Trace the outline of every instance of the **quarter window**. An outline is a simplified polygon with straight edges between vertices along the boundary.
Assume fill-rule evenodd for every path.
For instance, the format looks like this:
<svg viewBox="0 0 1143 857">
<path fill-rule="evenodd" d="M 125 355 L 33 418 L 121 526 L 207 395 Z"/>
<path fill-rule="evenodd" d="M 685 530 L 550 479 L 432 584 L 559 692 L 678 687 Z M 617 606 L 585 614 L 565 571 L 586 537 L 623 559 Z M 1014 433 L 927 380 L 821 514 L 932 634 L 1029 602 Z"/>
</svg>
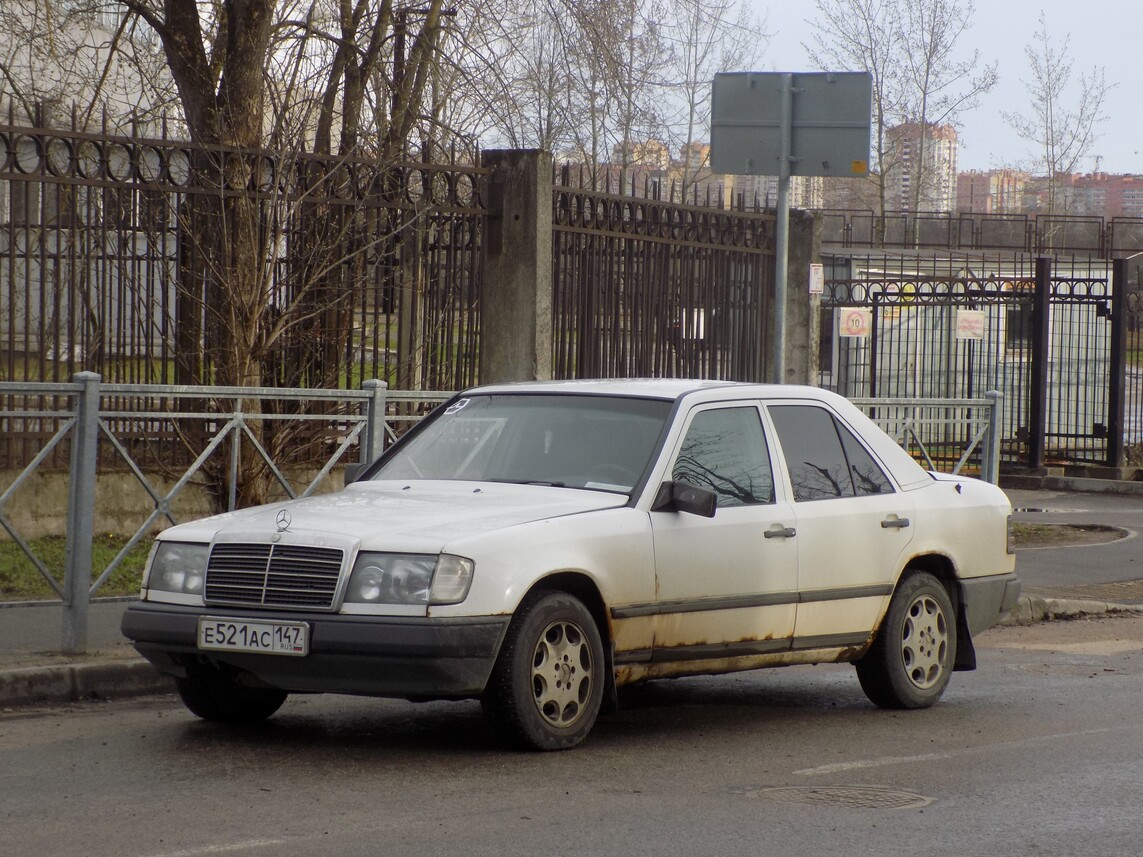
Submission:
<svg viewBox="0 0 1143 857">
<path fill-rule="evenodd" d="M 694 416 L 672 471 L 672 478 L 713 491 L 717 494 L 719 507 L 765 504 L 774 502 L 773 479 L 767 444 L 758 409 L 751 407 L 737 407 L 701 411 Z"/>
</svg>

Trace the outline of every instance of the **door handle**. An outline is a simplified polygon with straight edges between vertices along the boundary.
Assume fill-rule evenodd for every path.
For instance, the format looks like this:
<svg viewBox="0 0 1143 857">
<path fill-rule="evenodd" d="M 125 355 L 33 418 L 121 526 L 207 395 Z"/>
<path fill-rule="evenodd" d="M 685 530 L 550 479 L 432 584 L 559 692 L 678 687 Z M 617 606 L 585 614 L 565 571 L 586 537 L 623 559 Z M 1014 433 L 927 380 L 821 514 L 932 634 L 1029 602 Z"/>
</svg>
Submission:
<svg viewBox="0 0 1143 857">
<path fill-rule="evenodd" d="M 796 534 L 796 530 L 791 527 L 768 530 L 764 532 L 764 536 L 766 539 L 777 538 L 793 538 Z"/>
<path fill-rule="evenodd" d="M 893 529 L 891 528 L 902 529 L 910 526 L 910 520 L 907 518 L 896 518 L 892 519 L 885 519 L 881 521 L 881 527 L 885 529 Z"/>
</svg>

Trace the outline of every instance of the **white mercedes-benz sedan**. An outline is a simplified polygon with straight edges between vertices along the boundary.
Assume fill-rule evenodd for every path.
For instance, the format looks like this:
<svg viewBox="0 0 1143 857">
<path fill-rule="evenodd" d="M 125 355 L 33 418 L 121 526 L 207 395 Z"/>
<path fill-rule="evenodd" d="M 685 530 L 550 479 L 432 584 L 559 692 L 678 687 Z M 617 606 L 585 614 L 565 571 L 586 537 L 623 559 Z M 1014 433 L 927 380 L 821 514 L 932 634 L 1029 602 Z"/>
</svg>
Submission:
<svg viewBox="0 0 1143 857">
<path fill-rule="evenodd" d="M 846 399 L 814 388 L 687 380 L 616 380 L 512 384 L 471 389 L 439 407 L 340 492 L 220 515 L 169 528 L 154 543 L 139 602 L 126 610 L 122 631 L 149 660 L 174 678 L 183 701 L 194 714 L 213 721 L 248 722 L 268 718 L 291 693 L 335 692 L 415 699 L 479 698 L 493 726 L 516 746 L 546 750 L 573 747 L 587 736 L 601 710 L 615 706 L 617 687 L 647 680 L 808 663 L 852 662 L 866 696 L 883 708 L 924 708 L 939 700 L 954 672 L 976 666 L 972 636 L 997 622 L 1018 598 L 1009 501 L 999 488 L 972 478 L 928 473 Z"/>
</svg>

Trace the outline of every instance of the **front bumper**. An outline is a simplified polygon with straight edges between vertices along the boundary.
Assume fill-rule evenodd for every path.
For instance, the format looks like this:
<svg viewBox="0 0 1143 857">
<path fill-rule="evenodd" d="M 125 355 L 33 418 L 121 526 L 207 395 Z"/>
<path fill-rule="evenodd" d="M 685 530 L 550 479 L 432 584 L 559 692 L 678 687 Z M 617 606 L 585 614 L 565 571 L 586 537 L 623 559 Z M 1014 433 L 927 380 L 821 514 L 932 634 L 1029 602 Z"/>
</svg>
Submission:
<svg viewBox="0 0 1143 857">
<path fill-rule="evenodd" d="M 331 692 L 407 698 L 460 698 L 477 696 L 484 690 L 510 617 L 479 617 L 454 619 L 328 615 L 298 612 L 205 608 L 141 602 L 127 608 L 120 629 L 140 653 L 163 672 L 181 678 L 190 664 L 205 662 L 227 665 L 255 677 L 259 683 L 293 692 Z M 202 614 L 252 621 L 304 621 L 310 625 L 310 652 L 305 657 L 200 650 L 197 646 L 197 624 Z"/>
<path fill-rule="evenodd" d="M 968 578 L 960 580 L 962 601 L 969 631 L 973 636 L 996 624 L 1010 610 L 1016 605 L 1021 589 L 1021 583 L 1015 572 L 976 578 Z"/>
</svg>

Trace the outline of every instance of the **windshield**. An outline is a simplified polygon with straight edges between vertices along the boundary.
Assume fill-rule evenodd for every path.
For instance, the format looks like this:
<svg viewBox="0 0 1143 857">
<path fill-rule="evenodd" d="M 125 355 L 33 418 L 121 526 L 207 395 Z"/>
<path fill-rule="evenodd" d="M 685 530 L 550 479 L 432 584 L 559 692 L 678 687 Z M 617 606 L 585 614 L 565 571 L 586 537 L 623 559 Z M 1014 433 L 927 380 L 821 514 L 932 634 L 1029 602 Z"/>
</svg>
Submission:
<svg viewBox="0 0 1143 857">
<path fill-rule="evenodd" d="M 455 401 L 441 415 L 396 450 L 372 479 L 421 479 L 508 482 L 629 492 L 649 464 L 671 407 L 670 401 L 587 395 L 505 394 L 497 395 L 476 395 Z"/>
</svg>

